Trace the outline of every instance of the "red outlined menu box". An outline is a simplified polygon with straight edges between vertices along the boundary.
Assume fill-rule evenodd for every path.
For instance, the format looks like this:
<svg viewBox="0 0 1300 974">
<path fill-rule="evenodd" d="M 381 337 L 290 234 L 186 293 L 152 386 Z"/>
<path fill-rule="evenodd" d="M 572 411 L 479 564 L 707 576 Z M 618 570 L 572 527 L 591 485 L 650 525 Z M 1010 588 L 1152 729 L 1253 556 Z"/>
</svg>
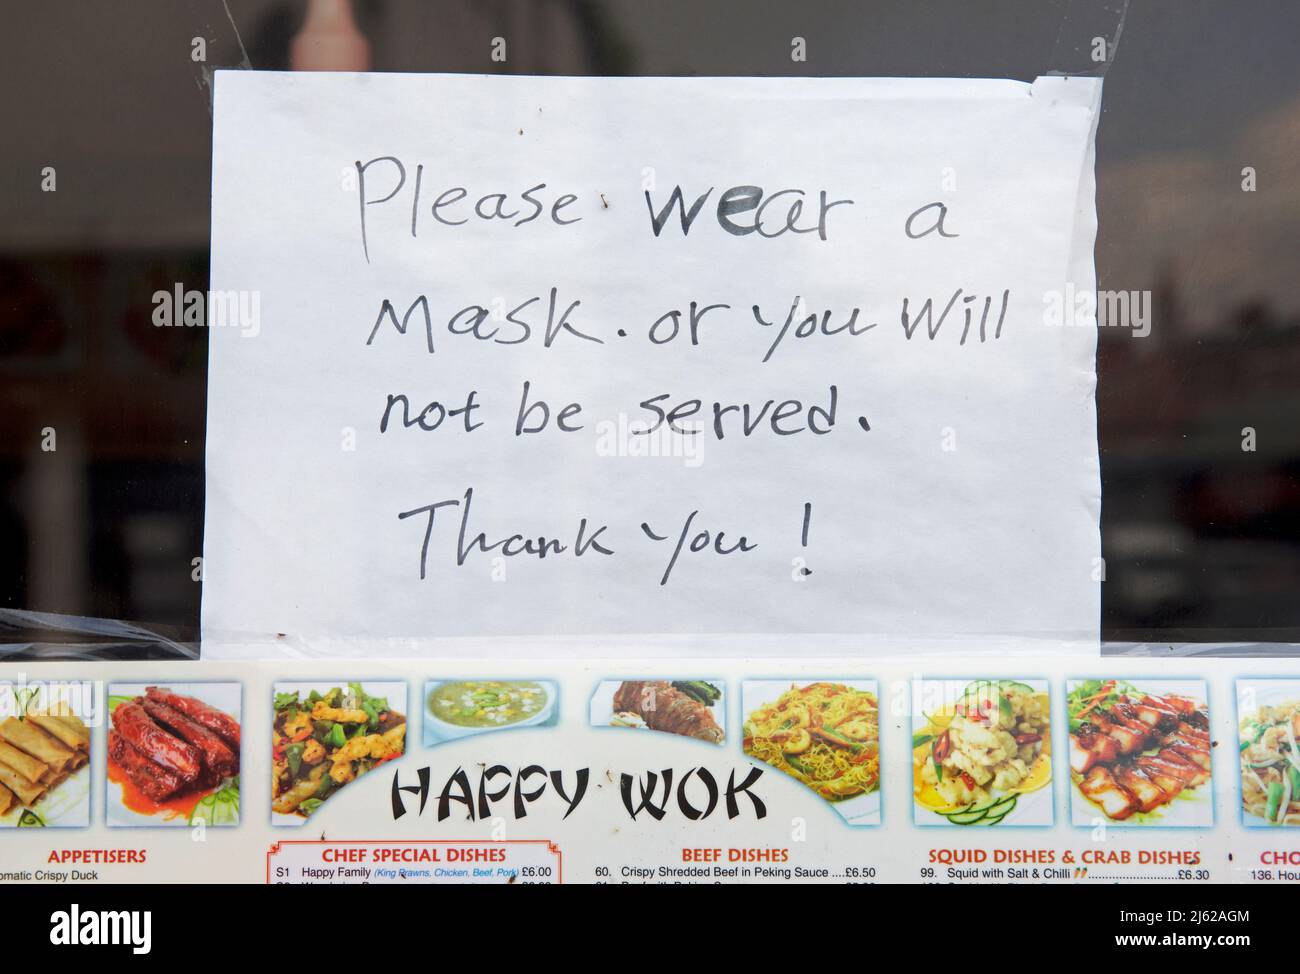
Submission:
<svg viewBox="0 0 1300 974">
<path fill-rule="evenodd" d="M 267 854 L 266 878 L 267 884 L 394 884 L 399 885 L 499 883 L 540 884 L 562 883 L 562 852 L 550 839 L 530 840 L 283 840 L 273 844 Z"/>
</svg>

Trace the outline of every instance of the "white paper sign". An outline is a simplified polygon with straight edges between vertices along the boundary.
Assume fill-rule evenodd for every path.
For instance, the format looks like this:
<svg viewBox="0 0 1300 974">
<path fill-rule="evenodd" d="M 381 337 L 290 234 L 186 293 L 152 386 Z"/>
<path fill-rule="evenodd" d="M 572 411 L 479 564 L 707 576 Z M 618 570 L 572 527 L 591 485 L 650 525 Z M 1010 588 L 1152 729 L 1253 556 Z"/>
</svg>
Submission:
<svg viewBox="0 0 1300 974">
<path fill-rule="evenodd" d="M 992 80 L 547 78 L 221 72 L 215 103 L 203 653 L 222 656 L 227 638 L 283 634 L 308 653 L 390 639 L 383 653 L 424 652 L 440 637 L 730 634 L 716 652 L 754 653 L 752 634 L 849 634 L 856 652 L 934 637 L 1097 639 L 1099 611 L 1099 480 L 1095 422 L 1095 322 L 1073 295 L 1094 292 L 1093 138 L 1101 82 L 1087 79 Z"/>
</svg>

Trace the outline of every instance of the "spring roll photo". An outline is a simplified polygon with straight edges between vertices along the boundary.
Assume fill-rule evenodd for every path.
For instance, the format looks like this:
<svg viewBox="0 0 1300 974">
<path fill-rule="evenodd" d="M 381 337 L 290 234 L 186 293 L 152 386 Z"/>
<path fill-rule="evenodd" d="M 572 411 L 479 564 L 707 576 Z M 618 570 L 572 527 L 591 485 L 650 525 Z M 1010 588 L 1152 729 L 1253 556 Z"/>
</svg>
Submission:
<svg viewBox="0 0 1300 974">
<path fill-rule="evenodd" d="M 63 770 L 73 758 L 75 752 L 28 722 L 10 716 L 0 726 L 0 737 L 12 745 L 56 769 Z"/>
<path fill-rule="evenodd" d="M 40 783 L 51 770 L 50 766 L 6 743 L 0 741 L 0 764 L 6 765 L 22 776 L 29 782 L 35 784 Z"/>
<path fill-rule="evenodd" d="M 29 782 L 19 774 L 7 765 L 0 764 L 0 784 L 12 791 L 24 805 L 30 806 L 46 792 L 45 786 Z"/>
<path fill-rule="evenodd" d="M 74 717 L 39 715 L 32 715 L 27 718 L 50 735 L 54 737 L 67 747 L 76 750 L 88 751 L 89 743 L 89 731 L 81 721 Z"/>
</svg>

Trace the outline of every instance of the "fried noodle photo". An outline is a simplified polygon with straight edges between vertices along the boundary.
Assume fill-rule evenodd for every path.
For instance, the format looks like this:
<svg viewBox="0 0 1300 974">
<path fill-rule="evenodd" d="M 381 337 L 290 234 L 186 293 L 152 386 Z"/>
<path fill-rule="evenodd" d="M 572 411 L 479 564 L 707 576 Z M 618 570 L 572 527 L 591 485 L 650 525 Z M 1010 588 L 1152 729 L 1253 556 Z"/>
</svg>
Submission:
<svg viewBox="0 0 1300 974">
<path fill-rule="evenodd" d="M 1246 813 L 1262 819 L 1271 825 L 1300 825 L 1300 745 L 1296 742 L 1300 733 L 1300 701 L 1291 701 L 1277 706 L 1262 706 L 1252 715 L 1242 720 L 1240 727 L 1240 748 L 1243 808 Z"/>
<path fill-rule="evenodd" d="M 875 694 L 838 683 L 818 682 L 803 687 L 793 686 L 772 703 L 756 708 L 745 720 L 743 746 L 744 752 L 791 775 L 829 801 L 839 801 L 875 791 L 880 779 L 878 705 Z"/>
</svg>

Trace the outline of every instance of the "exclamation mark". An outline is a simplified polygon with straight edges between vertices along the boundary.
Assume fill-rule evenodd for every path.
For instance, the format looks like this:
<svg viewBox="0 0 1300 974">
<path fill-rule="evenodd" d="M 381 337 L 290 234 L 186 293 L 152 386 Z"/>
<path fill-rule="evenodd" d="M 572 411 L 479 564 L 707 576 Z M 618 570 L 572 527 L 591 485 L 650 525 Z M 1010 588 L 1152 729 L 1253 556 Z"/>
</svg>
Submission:
<svg viewBox="0 0 1300 974">
<path fill-rule="evenodd" d="M 801 546 L 807 549 L 808 543 L 812 506 L 810 502 L 805 502 L 803 513 L 803 520 L 801 536 Z M 807 576 L 812 574 L 811 570 L 803 565 L 799 570 L 802 575 Z"/>
</svg>

